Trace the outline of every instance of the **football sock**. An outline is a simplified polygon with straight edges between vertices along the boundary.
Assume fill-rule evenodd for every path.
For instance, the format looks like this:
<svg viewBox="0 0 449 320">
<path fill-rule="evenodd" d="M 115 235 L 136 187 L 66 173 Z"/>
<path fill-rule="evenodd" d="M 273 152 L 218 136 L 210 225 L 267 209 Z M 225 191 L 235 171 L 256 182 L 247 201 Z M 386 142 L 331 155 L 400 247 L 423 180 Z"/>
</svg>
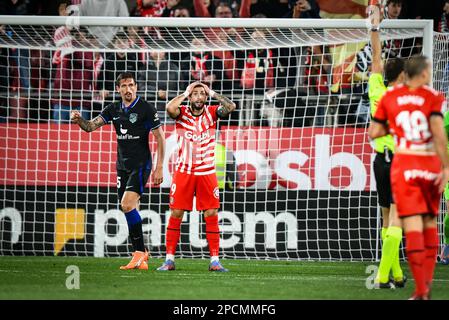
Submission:
<svg viewBox="0 0 449 320">
<path fill-rule="evenodd" d="M 446 213 L 445 216 L 443 224 L 444 226 L 443 230 L 444 238 L 444 244 L 448 244 L 449 246 L 449 213 Z"/>
<path fill-rule="evenodd" d="M 219 242 L 220 238 L 218 221 L 218 217 L 217 215 L 215 216 L 205 217 L 206 229 L 206 238 L 208 242 L 209 245 L 210 257 L 218 257 L 219 255 Z"/>
<path fill-rule="evenodd" d="M 407 245 L 406 249 L 408 260 L 409 265 L 413 275 L 415 282 L 415 293 L 418 295 L 423 295 L 427 293 L 426 276 L 424 268 L 425 253 L 424 248 L 424 240 L 423 233 L 418 231 L 412 231 L 406 233 L 406 239 Z"/>
<path fill-rule="evenodd" d="M 210 262 L 213 263 L 211 262 L 217 261 L 218 262 L 219 261 L 219 257 L 217 256 L 211 256 Z"/>
<path fill-rule="evenodd" d="M 399 246 L 402 236 L 402 232 L 401 228 L 395 227 L 389 227 L 383 242 L 381 259 L 378 272 L 378 280 L 382 283 L 387 283 L 389 280 L 389 276 L 394 260 L 398 255 Z M 398 270 L 395 271 L 398 272 Z"/>
<path fill-rule="evenodd" d="M 390 227 L 391 231 L 390 230 L 388 231 L 389 235 L 389 236 L 393 238 L 395 242 L 395 254 L 393 259 L 392 262 L 391 268 L 393 276 L 395 280 L 402 280 L 403 278 L 403 273 L 402 269 L 400 265 L 399 255 L 400 249 L 400 244 L 402 240 L 403 233 L 402 232 L 402 228 L 396 227 Z"/>
<path fill-rule="evenodd" d="M 424 263 L 424 268 L 426 276 L 426 281 L 429 285 L 432 283 L 438 250 L 439 241 L 437 228 L 428 228 L 423 231 L 426 256 Z"/>
<path fill-rule="evenodd" d="M 175 257 L 173 254 L 166 254 L 166 260 L 169 260 L 174 261 Z"/>
<path fill-rule="evenodd" d="M 168 260 L 168 255 L 172 255 L 173 259 L 176 252 L 177 246 L 180 236 L 180 228 L 182 220 L 182 218 L 178 218 L 171 216 L 170 216 L 168 225 L 166 233 L 166 248 L 167 258 Z"/>
<path fill-rule="evenodd" d="M 134 209 L 124 214 L 126 218 L 128 224 L 129 234 L 133 248 L 134 251 L 140 251 L 144 252 L 145 250 L 143 235 L 142 226 L 142 221 L 140 215 L 137 210 L 138 209 Z"/>
</svg>

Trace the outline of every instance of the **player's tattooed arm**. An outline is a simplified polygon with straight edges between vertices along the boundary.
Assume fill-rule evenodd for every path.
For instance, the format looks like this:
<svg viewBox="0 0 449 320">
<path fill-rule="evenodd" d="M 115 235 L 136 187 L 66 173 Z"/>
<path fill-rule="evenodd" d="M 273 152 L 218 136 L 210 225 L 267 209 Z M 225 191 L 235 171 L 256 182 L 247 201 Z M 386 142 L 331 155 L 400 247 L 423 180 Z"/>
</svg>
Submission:
<svg viewBox="0 0 449 320">
<path fill-rule="evenodd" d="M 180 106 L 183 101 L 184 101 L 185 98 L 186 97 L 182 94 L 178 96 L 169 101 L 167 105 L 166 106 L 166 110 L 171 119 L 175 119 L 178 117 L 181 111 L 180 110 Z"/>
<path fill-rule="evenodd" d="M 215 93 L 214 97 L 221 105 L 221 107 L 217 109 L 217 114 L 220 118 L 224 118 L 228 116 L 231 112 L 235 110 L 236 106 L 237 105 L 228 98 L 222 95 Z"/>
<path fill-rule="evenodd" d="M 98 116 L 95 118 L 91 120 L 87 120 L 83 118 L 79 112 L 80 111 L 72 111 L 71 114 L 71 119 L 73 122 L 78 124 L 80 128 L 86 132 L 90 132 L 94 131 L 105 124 L 105 123 L 102 117 Z"/>
</svg>

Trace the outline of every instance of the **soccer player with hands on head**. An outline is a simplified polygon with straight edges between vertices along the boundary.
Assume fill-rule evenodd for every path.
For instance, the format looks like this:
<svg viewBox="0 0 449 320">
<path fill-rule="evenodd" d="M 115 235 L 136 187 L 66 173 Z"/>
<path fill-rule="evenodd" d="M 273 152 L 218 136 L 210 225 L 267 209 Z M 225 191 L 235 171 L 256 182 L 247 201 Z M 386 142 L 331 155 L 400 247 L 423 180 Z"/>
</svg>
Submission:
<svg viewBox="0 0 449 320">
<path fill-rule="evenodd" d="M 446 101 L 443 95 L 427 86 L 430 82 L 432 73 L 431 62 L 425 56 L 413 56 L 405 62 L 404 70 L 406 77 L 405 84 L 400 84 L 388 90 L 378 103 L 377 109 L 367 134 L 373 139 L 384 136 L 390 132 L 395 136 L 395 154 L 391 168 L 391 181 L 393 194 L 399 217 L 401 218 L 406 238 L 406 251 L 409 265 L 415 281 L 415 292 L 410 299 L 416 300 L 425 300 L 430 299 L 434 271 L 439 244 L 437 225 L 437 219 L 441 195 L 449 178 L 449 155 L 447 151 L 447 137 L 444 129 L 442 111 L 446 109 Z"/>
<path fill-rule="evenodd" d="M 179 148 L 175 171 L 171 185 L 169 203 L 171 211 L 166 234 L 166 259 L 162 266 L 157 269 L 161 271 L 175 270 L 174 260 L 177 246 L 180 236 L 181 223 L 185 211 L 191 211 L 193 207 L 194 197 L 196 197 L 196 210 L 203 211 L 206 228 L 206 238 L 208 242 L 211 260 L 209 267 L 210 271 L 224 272 L 229 271 L 221 265 L 219 258 L 219 245 L 220 237 L 218 221 L 218 210 L 220 206 L 219 190 L 215 168 L 215 136 L 218 118 L 226 118 L 236 107 L 235 103 L 223 96 L 217 93 L 201 82 L 194 82 L 188 86 L 184 93 L 174 98 L 167 104 L 166 109 L 169 116 L 176 121 L 177 140 Z M 218 101 L 219 105 L 206 105 L 208 97 Z M 189 105 L 181 105 L 187 98 Z"/>
<path fill-rule="evenodd" d="M 137 96 L 137 84 L 132 73 L 123 73 L 118 76 L 116 83 L 116 89 L 121 97 L 121 101 L 109 104 L 98 116 L 91 120 L 83 119 L 78 111 L 72 111 L 71 116 L 72 121 L 77 124 L 86 132 L 91 132 L 112 121 L 115 128 L 118 143 L 116 168 L 117 172 L 117 182 L 118 198 L 127 221 L 131 241 L 134 250 L 132 260 L 125 266 L 120 267 L 120 269 L 148 269 L 148 252 L 144 245 L 141 216 L 138 211 L 140 199 L 152 170 L 152 160 L 148 136 L 150 130 L 156 138 L 157 148 L 157 161 L 153 175 L 153 184 L 160 185 L 163 181 L 162 165 L 165 152 L 165 136 L 155 107 Z"/>
</svg>

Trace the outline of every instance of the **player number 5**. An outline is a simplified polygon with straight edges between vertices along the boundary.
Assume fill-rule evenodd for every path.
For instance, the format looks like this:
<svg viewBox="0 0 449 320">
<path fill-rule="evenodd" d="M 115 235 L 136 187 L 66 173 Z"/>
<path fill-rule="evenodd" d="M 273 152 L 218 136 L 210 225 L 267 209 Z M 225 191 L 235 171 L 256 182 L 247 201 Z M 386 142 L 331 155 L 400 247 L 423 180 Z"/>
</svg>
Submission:
<svg viewBox="0 0 449 320">
<path fill-rule="evenodd" d="M 120 189 L 121 185 L 121 178 L 119 175 L 117 178 L 117 188 Z"/>
</svg>

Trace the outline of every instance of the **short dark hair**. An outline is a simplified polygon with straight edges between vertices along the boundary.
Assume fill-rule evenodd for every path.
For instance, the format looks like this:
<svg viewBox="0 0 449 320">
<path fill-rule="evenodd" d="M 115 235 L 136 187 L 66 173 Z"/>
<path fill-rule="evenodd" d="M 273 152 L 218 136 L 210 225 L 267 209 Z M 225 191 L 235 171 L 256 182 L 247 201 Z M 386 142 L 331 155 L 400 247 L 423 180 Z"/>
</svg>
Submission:
<svg viewBox="0 0 449 320">
<path fill-rule="evenodd" d="M 422 55 L 415 55 L 411 57 L 405 62 L 404 71 L 408 78 L 412 78 L 422 73 L 429 65 L 429 61 L 427 57 Z"/>
<path fill-rule="evenodd" d="M 389 60 L 388 60 L 384 67 L 385 77 L 386 81 L 389 83 L 396 81 L 399 76 L 404 70 L 404 60 L 401 58 L 394 58 Z"/>
<path fill-rule="evenodd" d="M 403 5 L 403 0 L 388 0 L 386 4 L 387 7 L 390 3 L 391 3 Z"/>
<path fill-rule="evenodd" d="M 120 84 L 121 80 L 128 79 L 133 79 L 135 83 L 136 82 L 135 77 L 132 73 L 128 72 L 120 73 L 116 80 L 116 85 L 119 86 L 120 86 Z"/>
</svg>

